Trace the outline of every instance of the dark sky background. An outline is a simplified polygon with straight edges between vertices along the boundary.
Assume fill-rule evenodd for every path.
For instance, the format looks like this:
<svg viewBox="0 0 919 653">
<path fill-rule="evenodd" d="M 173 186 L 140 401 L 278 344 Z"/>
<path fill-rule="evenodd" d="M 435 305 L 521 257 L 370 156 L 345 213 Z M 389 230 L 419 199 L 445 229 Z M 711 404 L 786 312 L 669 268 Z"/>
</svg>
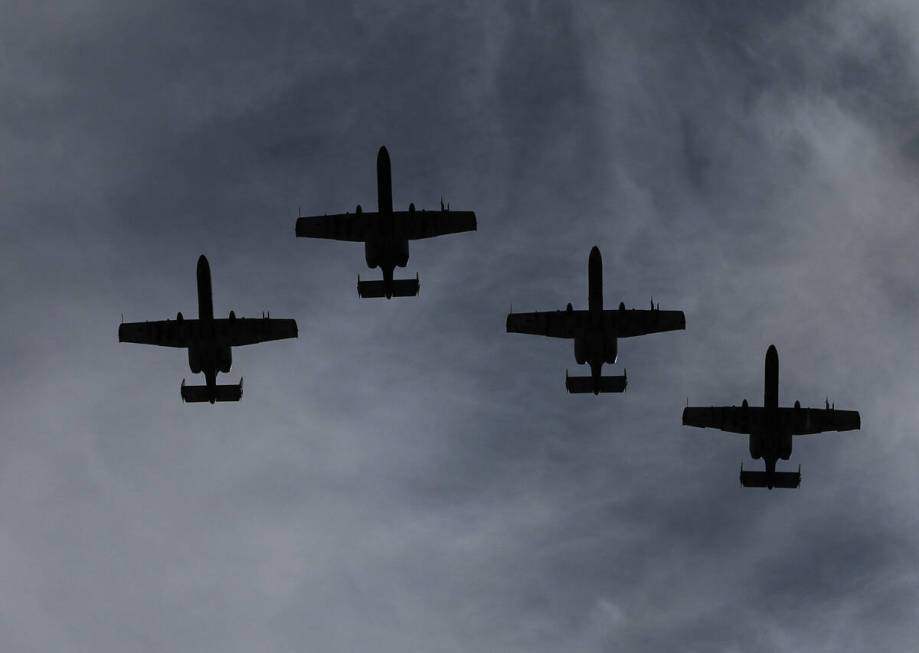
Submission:
<svg viewBox="0 0 919 653">
<path fill-rule="evenodd" d="M 301 652 L 907 651 L 919 642 L 919 353 L 916 326 L 919 315 L 919 11 L 913 2 L 493 2 L 345 1 L 217 3 L 6 0 L 0 32 L 0 640 L 7 652 Z M 394 204 L 436 208 L 441 197 L 478 215 L 479 232 L 415 243 L 405 276 L 420 273 L 422 293 L 413 300 L 359 300 L 355 275 L 372 278 L 359 245 L 293 238 L 296 213 L 331 213 L 376 205 L 375 155 L 383 143 L 392 155 Z M 603 251 L 606 303 L 684 309 L 688 330 L 620 342 L 631 386 L 622 396 L 567 396 L 563 372 L 576 370 L 571 343 L 505 334 L 505 312 L 585 306 L 588 251 L 595 243 Z M 196 314 L 195 259 L 203 252 L 211 259 L 216 313 L 297 318 L 300 339 L 237 349 L 229 382 L 245 376 L 247 394 L 238 405 L 183 405 L 178 390 L 182 377 L 193 379 L 182 351 L 117 344 L 117 322 Z M 781 354 L 781 402 L 860 409 L 863 430 L 797 439 L 788 469 L 803 468 L 798 491 L 743 490 L 736 479 L 741 460 L 754 469 L 744 437 L 681 427 L 683 404 L 762 403 L 764 353 L 773 342 Z"/>
</svg>

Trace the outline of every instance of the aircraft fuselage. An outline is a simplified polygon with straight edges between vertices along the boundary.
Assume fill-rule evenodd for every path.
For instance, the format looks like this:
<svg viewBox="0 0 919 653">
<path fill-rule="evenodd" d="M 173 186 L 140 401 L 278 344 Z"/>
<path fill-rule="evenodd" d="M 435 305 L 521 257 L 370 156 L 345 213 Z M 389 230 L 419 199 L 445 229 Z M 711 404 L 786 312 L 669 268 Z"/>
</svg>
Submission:
<svg viewBox="0 0 919 653">
<path fill-rule="evenodd" d="M 585 329 L 574 338 L 575 358 L 579 364 L 589 363 L 594 384 L 598 387 L 604 363 L 615 364 L 617 357 L 617 339 L 604 324 L 603 315 L 603 296 L 602 257 L 598 248 L 594 246 L 590 252 L 588 264 L 588 309 L 590 318 Z"/>
<path fill-rule="evenodd" d="M 764 408 L 764 424 L 762 428 L 750 434 L 750 454 L 755 459 L 764 458 L 767 473 L 771 474 L 775 472 L 777 459 L 788 460 L 792 452 L 792 434 L 783 430 L 779 417 L 778 407 L 779 361 L 776 348 L 771 344 L 767 351 L 765 359 Z"/>
<path fill-rule="evenodd" d="M 216 393 L 216 379 L 218 372 L 229 373 L 232 363 L 232 352 L 229 346 L 221 343 L 214 319 L 211 278 L 209 265 L 205 255 L 200 255 L 197 265 L 197 284 L 199 321 L 193 344 L 188 348 L 189 366 L 192 373 L 204 373 L 208 389 Z"/>
<path fill-rule="evenodd" d="M 386 286 L 391 289 L 394 269 L 398 267 L 405 267 L 409 259 L 409 245 L 408 240 L 396 233 L 392 199 L 391 168 L 388 152 L 384 146 L 379 149 L 377 161 L 378 221 L 374 234 L 365 241 L 365 259 L 369 268 L 381 268 Z"/>
</svg>

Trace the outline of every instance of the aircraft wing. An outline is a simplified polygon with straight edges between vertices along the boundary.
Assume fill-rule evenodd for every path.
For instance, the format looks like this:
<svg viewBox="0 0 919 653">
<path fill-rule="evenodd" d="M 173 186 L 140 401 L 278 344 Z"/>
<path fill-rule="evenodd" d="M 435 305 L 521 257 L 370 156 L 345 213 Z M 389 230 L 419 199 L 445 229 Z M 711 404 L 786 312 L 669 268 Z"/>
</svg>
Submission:
<svg viewBox="0 0 919 653">
<path fill-rule="evenodd" d="M 682 425 L 704 428 L 711 428 L 733 433 L 749 434 L 763 423 L 764 408 L 760 407 L 746 407 L 727 406 L 723 407 L 686 407 L 683 412 Z"/>
<path fill-rule="evenodd" d="M 402 211 L 394 212 L 395 220 L 399 226 L 399 230 L 409 240 L 415 240 L 462 232 L 475 231 L 477 227 L 475 212 L 469 211 L 454 211 L 450 210 L 432 211 L 423 211 L 406 212 Z"/>
<path fill-rule="evenodd" d="M 191 334 L 197 320 L 170 320 L 128 323 L 122 323 L 118 329 L 119 341 L 131 343 L 181 348 L 188 347 L 191 340 Z"/>
<path fill-rule="evenodd" d="M 587 311 L 581 310 L 557 311 L 522 313 L 510 313 L 507 318 L 506 327 L 507 332 L 562 338 L 573 338 L 579 327 L 587 317 Z"/>
<path fill-rule="evenodd" d="M 181 348 L 188 348 L 197 340 L 214 339 L 217 343 L 229 346 L 241 346 L 263 342 L 297 337 L 298 333 L 295 319 L 249 318 L 222 318 L 213 320 L 206 333 L 198 319 L 172 320 L 130 323 L 122 323 L 119 327 L 119 341 L 124 342 Z"/>
<path fill-rule="evenodd" d="M 860 414 L 856 411 L 829 409 L 781 407 L 779 411 L 782 424 L 790 427 L 792 433 L 796 435 L 814 434 L 829 431 L 844 431 L 860 429 Z"/>
<path fill-rule="evenodd" d="M 367 239 L 371 220 L 379 214 L 373 213 L 348 213 L 309 217 L 299 217 L 296 222 L 296 237 L 303 237 L 329 239 L 345 241 L 363 242 Z"/>
<path fill-rule="evenodd" d="M 223 318 L 214 320 L 217 334 L 226 334 L 219 339 L 224 340 L 231 346 L 244 346 L 264 342 L 298 337 L 298 330 L 295 320 L 267 318 Z"/>
<path fill-rule="evenodd" d="M 627 309 L 629 310 L 604 310 L 604 320 L 616 336 L 623 338 L 662 332 L 685 329 L 685 314 L 681 311 Z"/>
</svg>

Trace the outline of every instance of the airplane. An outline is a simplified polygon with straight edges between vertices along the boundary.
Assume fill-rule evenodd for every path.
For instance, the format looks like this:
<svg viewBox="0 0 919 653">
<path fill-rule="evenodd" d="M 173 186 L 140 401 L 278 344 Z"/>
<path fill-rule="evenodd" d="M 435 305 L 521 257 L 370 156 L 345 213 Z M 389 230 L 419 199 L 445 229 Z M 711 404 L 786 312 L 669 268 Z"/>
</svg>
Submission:
<svg viewBox="0 0 919 653">
<path fill-rule="evenodd" d="M 237 318 L 234 311 L 230 311 L 228 318 L 214 318 L 210 269 L 206 256 L 200 255 L 197 264 L 198 319 L 184 319 L 180 311 L 173 320 L 122 323 L 119 327 L 119 341 L 188 349 L 189 365 L 193 374 L 204 372 L 206 384 L 202 386 L 188 386 L 183 379 L 179 394 L 185 402 L 215 402 L 238 401 L 242 398 L 242 378 L 238 385 L 216 385 L 216 379 L 218 372 L 229 373 L 232 361 L 231 347 L 298 337 L 297 323 L 292 319 L 274 319 L 264 315 L 260 318 Z"/>
<path fill-rule="evenodd" d="M 746 398 L 739 407 L 685 407 L 682 419 L 683 425 L 704 428 L 713 428 L 728 432 L 749 435 L 749 447 L 751 456 L 755 459 L 764 458 L 766 471 L 746 471 L 741 463 L 740 480 L 743 487 L 788 488 L 797 488 L 801 482 L 800 464 L 797 472 L 776 472 L 776 459 L 788 460 L 792 452 L 792 436 L 812 434 L 828 431 L 860 430 L 860 414 L 856 411 L 838 410 L 827 399 L 825 409 L 803 408 L 797 400 L 792 407 L 780 407 L 778 401 L 779 363 L 778 353 L 774 345 L 769 345 L 765 360 L 764 407 L 749 406 Z"/>
<path fill-rule="evenodd" d="M 569 393 L 620 393 L 626 389 L 628 375 L 603 377 L 601 373 L 603 363 L 614 364 L 617 359 L 617 339 L 668 331 L 685 329 L 685 317 L 683 311 L 662 311 L 652 303 L 650 310 L 626 309 L 624 304 L 620 302 L 618 310 L 603 310 L 602 258 L 598 247 L 594 246 L 590 252 L 588 264 L 588 310 L 574 310 L 570 302 L 565 310 L 525 313 L 509 313 L 506 322 L 506 332 L 574 339 L 574 355 L 578 364 L 589 364 L 592 375 L 583 377 L 569 376 L 566 369 L 566 388 Z"/>
<path fill-rule="evenodd" d="M 471 211 L 453 211 L 441 201 L 440 211 L 416 210 L 413 202 L 407 211 L 393 211 L 390 159 L 386 147 L 380 147 L 377 159 L 378 212 L 364 212 L 359 204 L 354 214 L 349 213 L 297 218 L 296 237 L 318 238 L 365 243 L 365 260 L 369 268 L 382 268 L 383 281 L 362 281 L 358 275 L 357 291 L 361 298 L 400 297 L 417 296 L 420 287 L 419 279 L 393 280 L 394 267 L 406 267 L 409 257 L 409 241 L 449 234 L 476 230 L 477 226 L 475 213 Z"/>
</svg>

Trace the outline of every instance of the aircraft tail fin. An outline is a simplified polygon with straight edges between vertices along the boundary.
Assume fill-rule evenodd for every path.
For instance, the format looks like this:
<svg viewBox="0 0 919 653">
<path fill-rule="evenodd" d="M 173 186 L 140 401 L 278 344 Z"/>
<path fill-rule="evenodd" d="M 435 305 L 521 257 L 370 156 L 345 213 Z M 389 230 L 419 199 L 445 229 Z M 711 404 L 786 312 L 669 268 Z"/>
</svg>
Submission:
<svg viewBox="0 0 919 653">
<path fill-rule="evenodd" d="M 776 488 L 782 488 L 793 489 L 799 487 L 801 479 L 800 466 L 797 472 L 774 472 L 773 474 L 763 471 L 750 471 L 744 470 L 741 466 L 740 477 L 740 482 L 743 487 Z"/>
<path fill-rule="evenodd" d="M 624 392 L 627 386 L 627 377 L 625 374 L 620 376 L 606 376 L 600 377 L 598 386 L 595 386 L 593 377 L 587 376 L 580 377 L 574 376 L 568 376 L 567 370 L 565 384 L 566 388 L 569 393 L 620 393 Z"/>
<path fill-rule="evenodd" d="M 357 289 L 359 296 L 363 298 L 371 298 L 412 297 L 418 295 L 420 287 L 419 278 L 411 279 L 393 280 L 389 289 L 383 280 L 365 281 L 358 279 Z"/>
<path fill-rule="evenodd" d="M 242 398 L 243 390 L 243 383 L 241 378 L 239 385 L 216 385 L 213 390 L 206 386 L 192 386 L 186 385 L 184 379 L 183 380 L 180 390 L 182 400 L 189 403 L 218 402 L 233 402 L 238 401 Z"/>
</svg>

